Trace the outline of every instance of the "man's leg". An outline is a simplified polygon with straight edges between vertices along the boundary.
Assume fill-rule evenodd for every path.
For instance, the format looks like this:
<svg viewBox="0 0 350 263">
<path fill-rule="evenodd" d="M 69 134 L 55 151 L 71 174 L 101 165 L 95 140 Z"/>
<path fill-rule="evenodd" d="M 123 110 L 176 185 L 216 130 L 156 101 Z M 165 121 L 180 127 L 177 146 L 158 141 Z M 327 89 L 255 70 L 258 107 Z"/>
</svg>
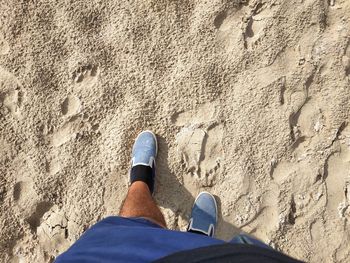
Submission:
<svg viewBox="0 0 350 263">
<path fill-rule="evenodd" d="M 147 184 L 141 181 L 136 181 L 130 185 L 126 199 L 125 199 L 123 204 L 119 215 L 123 217 L 142 217 L 147 219 L 165 228 L 166 228 L 166 225 L 164 217 L 159 208 L 155 202 L 150 192 L 149 188 Z"/>
</svg>

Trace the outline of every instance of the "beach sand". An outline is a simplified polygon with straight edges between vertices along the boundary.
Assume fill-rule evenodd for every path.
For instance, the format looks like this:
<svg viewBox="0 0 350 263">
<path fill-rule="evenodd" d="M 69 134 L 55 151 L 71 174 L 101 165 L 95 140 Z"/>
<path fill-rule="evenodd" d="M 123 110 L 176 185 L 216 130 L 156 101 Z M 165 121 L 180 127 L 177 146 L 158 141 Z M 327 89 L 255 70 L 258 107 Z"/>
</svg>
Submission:
<svg viewBox="0 0 350 263">
<path fill-rule="evenodd" d="M 208 1 L 146 0 L 121 1 L 109 0 L 73 1 L 1 0 L 0 8 L 0 262 L 50 262 L 69 247 L 87 228 L 106 216 L 117 215 L 127 190 L 131 148 L 138 133 L 149 128 L 157 134 L 159 145 L 155 198 L 165 215 L 169 229 L 185 230 L 194 198 L 203 189 L 217 196 L 220 214 L 217 238 L 228 240 L 241 230 L 254 235 L 278 250 L 302 260 L 313 262 L 348 262 L 350 258 L 350 125 L 350 2 L 346 0 L 214 0 Z"/>
</svg>

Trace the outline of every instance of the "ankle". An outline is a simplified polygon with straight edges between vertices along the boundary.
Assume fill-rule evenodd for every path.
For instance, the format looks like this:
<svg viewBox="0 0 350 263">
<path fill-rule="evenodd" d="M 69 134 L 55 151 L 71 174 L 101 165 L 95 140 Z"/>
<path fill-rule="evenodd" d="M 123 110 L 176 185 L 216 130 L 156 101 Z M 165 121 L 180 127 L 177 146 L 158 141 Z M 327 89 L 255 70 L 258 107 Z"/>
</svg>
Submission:
<svg viewBox="0 0 350 263">
<path fill-rule="evenodd" d="M 130 180 L 131 184 L 135 183 L 140 181 L 146 184 L 150 192 L 153 193 L 154 183 L 154 175 L 153 177 L 154 172 L 153 168 L 149 166 L 143 165 L 136 165 L 131 168 L 130 176 Z"/>
<path fill-rule="evenodd" d="M 150 190 L 148 186 L 145 182 L 141 181 L 136 181 L 132 182 L 129 188 L 128 192 L 130 192 L 147 193 L 151 195 L 151 194 Z"/>
</svg>

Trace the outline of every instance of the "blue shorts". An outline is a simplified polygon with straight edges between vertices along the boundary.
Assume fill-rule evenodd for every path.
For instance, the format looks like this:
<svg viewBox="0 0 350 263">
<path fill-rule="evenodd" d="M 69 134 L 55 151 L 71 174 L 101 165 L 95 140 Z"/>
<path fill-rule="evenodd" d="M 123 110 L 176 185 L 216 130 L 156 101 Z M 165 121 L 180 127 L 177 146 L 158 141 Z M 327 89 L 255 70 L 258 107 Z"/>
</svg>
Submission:
<svg viewBox="0 0 350 263">
<path fill-rule="evenodd" d="M 225 241 L 220 240 L 203 235 L 193 233 L 176 231 L 164 229 L 157 225 L 143 218 L 126 218 L 114 216 L 106 218 L 94 225 L 88 230 L 64 253 L 59 256 L 55 262 L 59 263 L 64 262 L 148 262 L 156 260 L 176 252 L 214 245 L 226 244 Z M 259 246 L 269 247 L 265 244 L 248 236 L 241 235 L 235 238 L 230 242 L 241 244 L 253 244 Z"/>
</svg>

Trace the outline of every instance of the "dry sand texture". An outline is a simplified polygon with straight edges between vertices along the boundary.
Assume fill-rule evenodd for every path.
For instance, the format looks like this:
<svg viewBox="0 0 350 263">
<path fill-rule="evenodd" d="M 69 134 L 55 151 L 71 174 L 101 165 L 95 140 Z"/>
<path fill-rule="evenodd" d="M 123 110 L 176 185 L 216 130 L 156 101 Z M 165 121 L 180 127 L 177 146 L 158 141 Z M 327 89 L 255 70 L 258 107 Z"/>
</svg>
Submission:
<svg viewBox="0 0 350 263">
<path fill-rule="evenodd" d="M 206 189 L 219 197 L 222 215 L 217 237 L 228 239 L 241 228 L 284 252 L 301 259 L 313 262 L 348 262 L 350 258 L 350 173 L 350 128 L 349 124 L 350 72 L 350 0 L 194 0 L 136 0 L 132 1 L 98 0 L 87 1 L 25 0 L 0 0 L 0 225 L 0 262 L 48 262 L 74 242 L 86 228 L 105 216 L 117 213 L 126 192 L 131 145 L 137 134 L 148 127 L 157 133 L 160 143 L 156 198 L 165 214 L 169 227 L 184 230 L 195 194 Z"/>
</svg>

